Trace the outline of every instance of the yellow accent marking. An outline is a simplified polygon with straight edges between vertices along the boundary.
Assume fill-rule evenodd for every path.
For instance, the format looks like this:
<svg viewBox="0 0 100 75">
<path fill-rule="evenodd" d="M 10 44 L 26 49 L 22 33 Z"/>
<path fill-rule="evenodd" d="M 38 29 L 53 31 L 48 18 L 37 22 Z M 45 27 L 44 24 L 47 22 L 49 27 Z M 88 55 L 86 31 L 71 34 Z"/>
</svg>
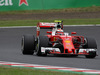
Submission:
<svg viewBox="0 0 100 75">
<path fill-rule="evenodd" d="M 67 43 L 71 43 L 71 41 L 66 40 L 65 42 Z"/>
<path fill-rule="evenodd" d="M 63 21 L 59 20 L 55 20 L 54 22 L 60 22 L 61 23 Z"/>
</svg>

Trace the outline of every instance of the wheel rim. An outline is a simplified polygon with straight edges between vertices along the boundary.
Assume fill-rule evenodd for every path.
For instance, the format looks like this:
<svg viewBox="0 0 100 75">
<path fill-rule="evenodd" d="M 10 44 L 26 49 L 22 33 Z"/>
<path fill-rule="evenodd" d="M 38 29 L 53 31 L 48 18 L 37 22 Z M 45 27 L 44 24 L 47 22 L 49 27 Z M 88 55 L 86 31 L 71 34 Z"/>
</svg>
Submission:
<svg viewBox="0 0 100 75">
<path fill-rule="evenodd" d="M 24 35 L 22 38 L 21 49 L 23 53 L 24 50 Z"/>
<path fill-rule="evenodd" d="M 38 43 L 37 41 L 36 47 L 34 52 L 37 56 L 39 49 L 39 37 L 38 39 Z"/>
<path fill-rule="evenodd" d="M 37 43 L 34 53 L 37 54 L 38 50 L 38 45 Z"/>
</svg>

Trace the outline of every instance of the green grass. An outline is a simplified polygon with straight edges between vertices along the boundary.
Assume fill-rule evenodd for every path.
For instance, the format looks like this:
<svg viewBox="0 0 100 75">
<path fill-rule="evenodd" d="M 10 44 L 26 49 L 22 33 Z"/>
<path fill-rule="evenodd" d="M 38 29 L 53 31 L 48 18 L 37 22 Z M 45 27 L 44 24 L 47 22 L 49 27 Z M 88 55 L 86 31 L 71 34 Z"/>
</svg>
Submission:
<svg viewBox="0 0 100 75">
<path fill-rule="evenodd" d="M 0 15 L 11 14 L 38 14 L 53 13 L 60 12 L 69 13 L 84 12 L 100 12 L 100 6 L 93 6 L 91 7 L 76 8 L 72 8 L 60 9 L 44 10 L 33 10 L 19 11 L 12 11 L 4 12 L 0 12 Z M 55 20 L 51 20 L 50 19 L 46 20 L 0 20 L 0 27 L 13 26 L 36 26 L 37 24 L 37 22 L 52 22 Z M 64 25 L 75 25 L 90 24 L 100 24 L 100 17 L 99 19 L 95 18 L 97 19 L 61 19 L 64 21 Z"/>
<path fill-rule="evenodd" d="M 0 13 L 1 14 L 40 14 L 51 13 L 62 12 L 66 13 L 79 12 L 100 12 L 100 6 L 91 6 L 93 7 L 88 7 L 74 8 L 68 8 L 62 9 L 58 9 L 44 10 L 31 10 L 17 11 L 9 11 L 3 12 L 5 11 L 1 12 Z"/>
<path fill-rule="evenodd" d="M 0 27 L 13 26 L 36 26 L 38 22 L 54 22 L 54 20 L 4 20 L 0 21 Z M 93 25 L 98 24 L 100 24 L 100 19 L 61 19 L 64 21 L 64 25 L 78 25 L 87 24 L 85 25 L 90 24 L 95 24 Z"/>
<path fill-rule="evenodd" d="M 59 72 L 55 71 L 43 70 L 32 69 L 22 68 L 15 68 L 4 66 L 0 66 L 0 75 L 84 75 L 82 74 L 74 74 L 70 72 L 71 73 Z"/>
</svg>

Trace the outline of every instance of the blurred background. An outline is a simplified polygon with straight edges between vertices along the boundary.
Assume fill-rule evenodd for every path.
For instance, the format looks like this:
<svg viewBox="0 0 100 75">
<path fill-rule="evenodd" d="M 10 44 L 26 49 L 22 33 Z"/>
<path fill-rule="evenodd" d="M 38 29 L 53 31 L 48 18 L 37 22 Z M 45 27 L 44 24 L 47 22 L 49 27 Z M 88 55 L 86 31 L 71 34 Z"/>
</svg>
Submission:
<svg viewBox="0 0 100 75">
<path fill-rule="evenodd" d="M 64 24 L 67 25 L 73 25 L 88 24 L 92 24 L 97 25 L 95 24 L 100 24 L 100 0 L 0 0 L 0 24 L 1 28 L 3 26 L 31 26 L 36 25 L 37 22 L 42 21 L 51 22 L 55 20 L 56 19 L 64 20 Z"/>
</svg>

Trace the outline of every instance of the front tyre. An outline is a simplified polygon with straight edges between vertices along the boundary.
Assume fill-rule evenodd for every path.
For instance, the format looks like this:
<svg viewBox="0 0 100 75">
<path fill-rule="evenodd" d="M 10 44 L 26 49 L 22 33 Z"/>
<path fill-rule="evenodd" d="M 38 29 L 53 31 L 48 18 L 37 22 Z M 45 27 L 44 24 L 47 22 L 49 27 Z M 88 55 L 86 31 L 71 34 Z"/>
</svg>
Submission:
<svg viewBox="0 0 100 75">
<path fill-rule="evenodd" d="M 85 44 L 84 48 L 91 49 L 97 49 L 97 45 L 95 39 L 91 38 L 86 38 L 85 43 L 86 41 L 86 46 Z M 89 55 L 85 55 L 86 58 L 95 58 L 97 54 L 96 51 L 89 51 Z"/>
<path fill-rule="evenodd" d="M 22 50 L 21 48 L 22 52 L 22 54 L 26 55 L 24 54 L 31 55 L 34 53 L 35 45 L 35 37 L 32 35 L 23 35 L 21 45 Z"/>
<path fill-rule="evenodd" d="M 36 46 L 36 55 L 39 56 L 47 56 L 47 53 L 42 53 L 41 51 L 41 47 L 48 47 L 49 46 L 48 43 L 49 45 L 49 40 L 47 36 L 39 36 L 38 38 L 38 42 Z"/>
</svg>

